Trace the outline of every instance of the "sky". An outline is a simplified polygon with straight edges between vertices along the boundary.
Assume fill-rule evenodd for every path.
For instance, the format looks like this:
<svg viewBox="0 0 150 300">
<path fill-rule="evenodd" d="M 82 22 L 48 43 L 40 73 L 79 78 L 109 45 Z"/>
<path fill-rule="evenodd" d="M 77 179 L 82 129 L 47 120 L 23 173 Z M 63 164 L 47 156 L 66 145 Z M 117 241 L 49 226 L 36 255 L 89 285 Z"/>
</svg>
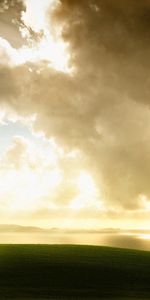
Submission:
<svg viewBox="0 0 150 300">
<path fill-rule="evenodd" d="M 109 228 L 150 229 L 150 108 L 149 104 L 150 92 L 150 62 L 149 58 L 150 46 L 150 0 L 19 0 L 0 0 L 0 224 L 15 224 L 48 228 L 90 229 Z"/>
</svg>

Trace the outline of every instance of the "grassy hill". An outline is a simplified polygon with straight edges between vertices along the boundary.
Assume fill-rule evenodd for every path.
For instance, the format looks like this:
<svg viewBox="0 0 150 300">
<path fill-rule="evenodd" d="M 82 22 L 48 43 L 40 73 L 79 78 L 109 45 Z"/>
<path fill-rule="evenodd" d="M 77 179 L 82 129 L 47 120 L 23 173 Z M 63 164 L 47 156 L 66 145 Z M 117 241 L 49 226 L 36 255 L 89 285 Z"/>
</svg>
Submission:
<svg viewBox="0 0 150 300">
<path fill-rule="evenodd" d="M 89 246 L 55 245 L 0 245 L 0 299 L 16 299 L 20 300 L 25 299 L 89 299 L 128 299 L 150 299 L 150 252 L 102 247 Z"/>
</svg>

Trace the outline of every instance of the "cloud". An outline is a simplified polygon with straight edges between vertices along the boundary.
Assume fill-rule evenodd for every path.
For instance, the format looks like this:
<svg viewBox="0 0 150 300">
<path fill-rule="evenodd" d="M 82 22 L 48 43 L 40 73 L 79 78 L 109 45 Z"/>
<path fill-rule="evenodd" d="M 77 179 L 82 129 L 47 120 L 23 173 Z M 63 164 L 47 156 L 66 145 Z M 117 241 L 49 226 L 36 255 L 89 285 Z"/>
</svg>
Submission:
<svg viewBox="0 0 150 300">
<path fill-rule="evenodd" d="M 5 155 L 5 159 L 7 162 L 9 166 L 10 167 L 14 167 L 12 168 L 18 169 L 26 160 L 25 154 L 27 149 L 27 143 L 25 139 L 21 137 L 17 136 L 13 138 L 13 141 L 9 148 L 7 150 Z"/>
<path fill-rule="evenodd" d="M 33 211 L 42 206 L 47 207 L 53 206 L 53 195 L 56 188 L 61 182 L 61 171 L 58 165 L 58 160 L 59 158 L 54 145 L 49 142 L 49 148 L 43 146 L 39 146 L 39 149 L 30 141 L 20 136 L 16 136 L 12 139 L 11 143 L 3 154 L 1 154 L 0 163 L 0 203 L 1 209 L 9 213 L 7 214 L 21 211 L 25 209 L 27 211 Z M 49 196 L 49 202 L 45 204 L 43 199 Z"/>
<path fill-rule="evenodd" d="M 30 215 L 38 210 L 42 211 L 43 210 L 48 211 L 54 209 L 56 210 L 61 209 L 68 209 L 72 202 L 74 203 L 76 197 L 80 197 L 82 202 L 82 208 L 86 206 L 87 199 L 84 199 L 87 194 L 88 189 L 90 189 L 90 193 L 89 197 L 91 197 L 90 207 L 95 207 L 97 199 L 95 197 L 95 186 L 93 181 L 89 174 L 85 173 L 80 176 L 80 170 L 82 166 L 82 161 L 79 166 L 80 157 L 77 153 L 66 153 L 51 140 L 39 140 L 34 144 L 33 140 L 30 140 L 21 136 L 14 136 L 8 146 L 2 154 L 1 152 L 0 161 L 0 214 L 3 212 L 8 215 L 10 214 L 14 217 L 17 213 L 22 215 L 25 210 Z M 86 191 L 82 190 L 86 186 Z M 79 179 L 82 175 L 82 181 Z"/>
<path fill-rule="evenodd" d="M 139 206 L 139 195 L 145 195 L 150 198 L 149 178 L 150 174 L 150 160 L 149 155 L 150 147 L 149 72 L 149 55 L 150 45 L 149 40 L 150 28 L 149 24 L 150 4 L 147 0 L 141 2 L 133 0 L 124 2 L 117 0 L 86 1 L 62 0 L 53 14 L 51 21 L 53 25 L 61 26 L 61 37 L 68 46 L 71 59 L 70 64 L 75 70 L 73 74 L 62 73 L 47 66 L 47 62 L 40 60 L 24 64 L 11 68 L 6 61 L 8 56 L 3 54 L 3 65 L 1 69 L 2 79 L 0 87 L 2 97 L 1 104 L 6 107 L 10 106 L 14 111 L 23 116 L 36 113 L 35 130 L 44 130 L 46 137 L 53 137 L 66 149 L 72 149 L 79 148 L 84 158 L 84 164 L 90 172 L 97 184 L 103 199 L 111 210 L 111 207 L 129 210 L 136 210 Z M 11 52 L 6 54 L 11 58 Z"/>
<path fill-rule="evenodd" d="M 20 12 L 24 9 L 23 2 L 18 0 L 7 0 L 5 1 L 1 0 L 0 3 L 0 36 L 5 39 L 9 41 L 9 42 L 12 46 L 17 48 L 21 47 L 24 41 L 20 34 L 19 30 L 18 29 L 18 25 L 20 21 Z"/>
<path fill-rule="evenodd" d="M 17 49 L 10 44 L 11 38 L 9 42 L 3 38 L 0 39 L 0 47 L 1 51 L 0 55 L 4 64 L 7 63 L 12 66 L 16 66 L 21 65 L 26 63 L 30 64 L 31 63 L 45 62 L 47 66 L 63 72 L 69 72 L 69 54 L 67 50 L 67 45 L 61 37 L 61 32 L 62 28 L 60 26 L 54 29 L 51 23 L 51 19 L 54 11 L 57 7 L 59 5 L 59 1 L 53 0 L 38 0 L 36 7 L 36 13 L 35 10 L 35 3 L 36 2 L 32 1 L 25 0 L 20 2 L 23 4 L 19 6 L 18 0 L 16 3 L 8 1 L 7 10 L 11 10 L 11 6 L 15 7 L 16 5 L 16 10 L 20 8 L 20 16 L 16 16 L 14 13 L 14 8 L 12 11 L 12 23 L 18 23 L 18 30 L 24 42 L 21 47 L 17 48 Z M 4 3 L 6 2 L 2 2 L 2 8 Z M 5 13 L 5 9 L 1 9 Z"/>
</svg>

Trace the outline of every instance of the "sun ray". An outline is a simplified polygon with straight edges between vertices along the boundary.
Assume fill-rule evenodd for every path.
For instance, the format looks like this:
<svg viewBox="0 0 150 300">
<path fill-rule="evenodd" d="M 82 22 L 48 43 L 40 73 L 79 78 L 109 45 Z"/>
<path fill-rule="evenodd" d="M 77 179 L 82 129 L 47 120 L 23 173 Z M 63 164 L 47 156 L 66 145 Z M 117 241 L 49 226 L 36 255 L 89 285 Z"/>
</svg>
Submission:
<svg viewBox="0 0 150 300">
<path fill-rule="evenodd" d="M 62 38 L 62 26 L 58 24 L 53 25 L 52 18 L 52 14 L 59 4 L 59 1 L 55 0 L 38 0 L 36 3 L 36 10 L 35 7 L 35 0 L 24 0 L 25 7 L 25 11 L 22 11 L 21 18 L 21 23 L 19 29 L 21 34 L 25 41 L 24 45 L 17 49 L 13 48 L 9 42 L 5 38 L 0 37 L 0 41 L 1 51 L 5 52 L 6 61 L 3 60 L 3 63 L 7 63 L 13 66 L 22 65 L 27 63 L 29 64 L 33 64 L 41 62 L 45 62 L 48 67 L 64 73 L 70 73 L 74 70 L 69 66 L 70 58 L 69 45 Z"/>
<path fill-rule="evenodd" d="M 70 204 L 70 208 L 75 209 L 81 209 L 91 207 L 101 208 L 101 205 L 99 201 L 98 200 L 98 194 L 96 186 L 92 177 L 87 171 L 81 171 L 79 176 L 77 179 L 76 183 L 78 191 L 78 195 L 72 200 Z"/>
</svg>

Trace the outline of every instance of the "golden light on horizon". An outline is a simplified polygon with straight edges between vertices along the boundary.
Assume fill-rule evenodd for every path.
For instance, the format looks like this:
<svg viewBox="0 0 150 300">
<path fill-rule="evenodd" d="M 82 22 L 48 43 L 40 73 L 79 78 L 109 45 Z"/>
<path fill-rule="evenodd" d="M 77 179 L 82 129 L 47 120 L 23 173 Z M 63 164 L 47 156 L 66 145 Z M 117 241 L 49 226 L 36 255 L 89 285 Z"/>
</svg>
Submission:
<svg viewBox="0 0 150 300">
<path fill-rule="evenodd" d="M 142 235 L 137 235 L 139 239 L 148 240 L 150 240 L 150 234 L 140 234 Z"/>
</svg>

